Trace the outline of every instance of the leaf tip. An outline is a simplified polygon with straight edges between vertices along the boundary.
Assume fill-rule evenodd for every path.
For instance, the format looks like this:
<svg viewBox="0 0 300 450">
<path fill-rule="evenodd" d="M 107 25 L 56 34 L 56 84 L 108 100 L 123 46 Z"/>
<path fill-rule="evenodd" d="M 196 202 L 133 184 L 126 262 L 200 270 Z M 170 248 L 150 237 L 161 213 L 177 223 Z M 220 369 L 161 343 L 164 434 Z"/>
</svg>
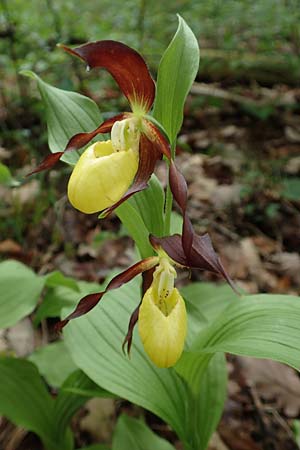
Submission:
<svg viewBox="0 0 300 450">
<path fill-rule="evenodd" d="M 37 76 L 33 71 L 29 70 L 23 70 L 19 71 L 19 73 L 20 75 L 34 79 L 38 78 L 37 77 Z"/>
</svg>

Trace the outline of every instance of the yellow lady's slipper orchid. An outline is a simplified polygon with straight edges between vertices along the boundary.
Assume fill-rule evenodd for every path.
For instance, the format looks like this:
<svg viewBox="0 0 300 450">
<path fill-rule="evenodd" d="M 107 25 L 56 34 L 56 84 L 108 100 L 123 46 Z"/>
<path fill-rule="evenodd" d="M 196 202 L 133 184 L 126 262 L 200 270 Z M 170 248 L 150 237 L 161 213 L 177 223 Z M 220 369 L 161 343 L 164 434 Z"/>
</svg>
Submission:
<svg viewBox="0 0 300 450">
<path fill-rule="evenodd" d="M 96 143 L 87 148 L 78 161 L 71 175 L 68 186 L 68 196 L 71 203 L 74 207 L 84 213 L 94 213 L 102 210 L 110 206 L 119 200 L 128 189 L 132 182 L 138 169 L 138 150 L 130 148 L 127 150 L 115 151 L 111 141 L 106 141 Z"/>
<path fill-rule="evenodd" d="M 129 354 L 132 343 L 134 327 L 138 321 L 139 327 L 139 333 L 146 352 L 152 361 L 159 367 L 170 367 L 178 361 L 183 351 L 187 328 L 187 315 L 184 301 L 179 292 L 174 286 L 176 275 L 174 265 L 210 271 L 223 276 L 236 291 L 235 287 L 214 250 L 208 233 L 202 236 L 193 235 L 192 247 L 189 256 L 185 252 L 184 238 L 189 243 L 188 231 L 185 235 L 176 234 L 171 236 L 157 237 L 151 235 L 149 239 L 151 244 L 157 255 L 143 259 L 116 276 L 110 281 L 105 290 L 87 295 L 81 299 L 74 311 L 63 320 L 58 323 L 57 327 L 60 331 L 70 320 L 77 318 L 91 311 L 108 291 L 115 289 L 130 281 L 139 274 L 143 273 L 143 298 L 132 313 L 129 321 L 128 330 L 123 343 L 123 351 L 126 347 Z"/>
<path fill-rule="evenodd" d="M 89 69 L 98 68 L 104 68 L 112 75 L 124 94 L 127 98 L 131 107 L 131 111 L 119 114 L 106 120 L 95 129 L 87 132 L 79 132 L 70 138 L 64 150 L 58 151 L 46 156 L 42 162 L 28 175 L 52 168 L 65 153 L 77 150 L 85 146 L 99 134 L 111 132 L 111 142 L 110 151 L 103 142 L 88 148 L 83 154 L 77 163 L 70 180 L 68 195 L 73 206 L 83 212 L 87 213 L 102 212 L 102 216 L 108 214 L 131 196 L 147 187 L 157 161 L 164 155 L 169 159 L 171 158 L 169 143 L 166 138 L 152 121 L 147 116 L 153 104 L 155 96 L 155 84 L 145 62 L 139 53 L 122 43 L 115 41 L 105 40 L 85 44 L 79 47 L 71 49 L 65 46 L 59 46 L 69 53 L 83 60 L 87 65 Z"/>
<path fill-rule="evenodd" d="M 170 263 L 167 258 L 163 258 L 154 273 L 152 284 L 145 294 L 142 301 L 139 311 L 139 319 L 138 323 L 140 336 L 145 350 L 152 361 L 159 367 L 169 367 L 174 365 L 180 357 L 183 350 L 186 335 L 187 325 L 187 316 L 184 301 L 179 292 L 174 286 L 175 270 Z"/>
</svg>

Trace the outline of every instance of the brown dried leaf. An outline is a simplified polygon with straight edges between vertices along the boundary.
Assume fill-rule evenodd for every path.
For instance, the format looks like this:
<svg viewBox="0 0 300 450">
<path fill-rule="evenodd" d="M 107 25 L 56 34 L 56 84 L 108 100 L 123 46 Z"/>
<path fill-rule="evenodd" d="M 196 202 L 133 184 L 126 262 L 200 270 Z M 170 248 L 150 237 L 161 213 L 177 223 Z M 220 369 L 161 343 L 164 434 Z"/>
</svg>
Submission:
<svg viewBox="0 0 300 450">
<path fill-rule="evenodd" d="M 95 440 L 97 442 L 107 442 L 110 440 L 113 429 L 115 418 L 115 410 L 114 401 L 110 399 L 95 398 L 88 401 L 86 405 L 87 415 L 81 419 L 80 424 L 80 428 L 84 431 L 88 432 Z"/>
<path fill-rule="evenodd" d="M 278 362 L 269 360 L 248 358 L 244 357 L 241 359 L 241 363 L 246 380 L 248 384 L 255 387 L 260 397 L 265 400 L 275 402 L 276 407 L 279 409 L 283 409 L 285 414 L 289 417 L 296 417 L 300 411 L 300 380 L 295 370 L 292 369 Z"/>
<path fill-rule="evenodd" d="M 214 433 L 212 437 L 209 445 L 208 450 L 229 450 L 229 449 L 224 443 L 220 437 L 218 433 Z"/>
<path fill-rule="evenodd" d="M 22 249 L 20 245 L 14 241 L 10 239 L 5 239 L 5 240 L 0 242 L 0 253 L 11 254 L 18 254 L 22 252 Z"/>
</svg>

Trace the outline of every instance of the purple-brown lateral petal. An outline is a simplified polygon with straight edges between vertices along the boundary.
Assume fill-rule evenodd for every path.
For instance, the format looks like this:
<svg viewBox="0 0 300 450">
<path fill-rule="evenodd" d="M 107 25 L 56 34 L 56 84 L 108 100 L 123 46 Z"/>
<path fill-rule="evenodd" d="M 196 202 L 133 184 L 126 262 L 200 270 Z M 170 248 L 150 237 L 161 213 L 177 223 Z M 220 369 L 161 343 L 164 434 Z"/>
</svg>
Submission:
<svg viewBox="0 0 300 450">
<path fill-rule="evenodd" d="M 58 153 L 54 153 L 47 155 L 44 159 L 35 169 L 26 175 L 27 177 L 39 172 L 50 169 L 51 168 L 59 161 L 64 152 L 56 152 Z"/>
<path fill-rule="evenodd" d="M 79 317 L 87 313 L 97 305 L 105 293 L 111 290 L 116 289 L 120 287 L 124 284 L 132 280 L 136 276 L 145 271 L 150 269 L 156 265 L 158 258 L 153 256 L 140 261 L 127 269 L 116 276 L 111 280 L 104 291 L 87 295 L 81 299 L 74 311 L 63 320 L 57 324 L 57 329 L 60 330 L 71 320 Z"/>
<path fill-rule="evenodd" d="M 94 130 L 90 132 L 84 132 L 76 134 L 70 138 L 64 150 L 64 151 L 53 153 L 45 157 L 43 161 L 31 172 L 27 176 L 46 170 L 50 169 L 55 166 L 55 165 L 65 153 L 80 149 L 87 144 L 97 135 L 101 133 L 105 133 L 110 132 L 113 125 L 116 121 L 121 120 L 129 114 L 123 113 L 107 120 Z"/>
<path fill-rule="evenodd" d="M 140 54 L 131 48 L 124 44 L 116 41 L 108 40 L 94 42 L 88 43 L 76 48 L 72 49 L 65 46 L 60 46 L 66 51 L 80 58 L 87 63 L 89 68 L 104 68 L 111 74 L 116 81 L 132 107 L 136 104 L 140 105 L 144 108 L 145 112 L 149 111 L 153 103 L 155 95 L 155 85 L 147 66 Z"/>
<path fill-rule="evenodd" d="M 202 236 L 194 235 L 193 245 L 189 262 L 190 267 L 201 268 L 201 264 L 206 264 L 210 266 L 209 270 L 224 277 L 224 278 L 236 292 L 238 292 L 233 282 L 223 266 L 219 257 L 216 253 L 214 249 L 209 235 L 207 233 Z"/>
<path fill-rule="evenodd" d="M 101 217 L 105 217 L 109 214 L 121 204 L 133 195 L 138 192 L 142 191 L 148 187 L 148 182 L 154 170 L 156 163 L 161 157 L 161 153 L 159 147 L 156 143 L 151 142 L 145 134 L 141 134 L 140 141 L 139 159 L 139 163 L 138 170 L 133 183 L 127 192 L 123 196 L 120 200 L 113 205 L 102 212 Z"/>
<path fill-rule="evenodd" d="M 71 137 L 64 151 L 67 152 L 80 149 L 86 145 L 95 137 L 99 134 L 107 133 L 110 132 L 113 125 L 116 121 L 119 121 L 127 117 L 130 113 L 121 113 L 105 121 L 101 124 L 94 130 L 90 132 L 84 132 L 78 133 Z"/>
<path fill-rule="evenodd" d="M 127 347 L 126 349 L 128 356 L 130 353 L 131 346 L 132 344 L 132 340 L 134 328 L 138 320 L 139 309 L 141 305 L 144 295 L 151 285 L 153 280 L 153 274 L 155 269 L 154 265 L 153 267 L 145 271 L 142 275 L 143 279 L 142 286 L 141 290 L 142 290 L 141 300 L 139 304 L 133 312 L 130 318 L 129 324 L 128 326 L 128 330 L 122 345 L 123 352 L 125 352 L 125 347 Z"/>
<path fill-rule="evenodd" d="M 182 243 L 182 239 L 179 233 L 171 236 L 159 238 L 154 236 L 150 236 L 150 241 L 154 247 L 161 246 L 166 253 L 176 262 L 181 265 L 186 267 L 209 271 L 220 275 L 225 279 L 236 292 L 238 292 L 233 282 L 227 273 L 214 249 L 210 238 L 208 234 L 204 234 L 203 236 L 193 235 L 193 243 L 189 258 L 186 255 Z"/>
<path fill-rule="evenodd" d="M 150 235 L 149 240 L 154 249 L 162 248 L 166 252 L 170 258 L 182 266 L 188 267 L 188 264 L 186 256 L 182 246 L 182 238 L 180 234 L 175 234 L 171 236 L 161 237 L 157 237 L 153 235 Z"/>
<path fill-rule="evenodd" d="M 194 236 L 194 231 L 191 223 L 189 218 L 187 214 L 187 200 L 188 194 L 186 180 L 178 169 L 172 160 L 170 163 L 170 185 L 174 198 L 178 204 L 182 212 L 183 218 L 182 243 L 183 248 L 185 253 L 188 259 L 191 252 Z"/>
<path fill-rule="evenodd" d="M 134 328 L 138 320 L 139 310 L 142 300 L 141 300 L 139 304 L 135 309 L 132 314 L 129 321 L 128 330 L 122 345 L 122 349 L 124 353 L 127 351 L 127 354 L 130 355 L 130 353 L 132 342 Z M 125 349 L 126 346 L 126 351 Z"/>
<path fill-rule="evenodd" d="M 146 119 L 144 119 L 143 122 L 143 128 L 144 132 L 149 140 L 155 145 L 160 152 L 161 154 L 165 155 L 168 160 L 171 160 L 171 154 L 170 145 L 168 140 L 163 134 L 153 123 Z"/>
</svg>

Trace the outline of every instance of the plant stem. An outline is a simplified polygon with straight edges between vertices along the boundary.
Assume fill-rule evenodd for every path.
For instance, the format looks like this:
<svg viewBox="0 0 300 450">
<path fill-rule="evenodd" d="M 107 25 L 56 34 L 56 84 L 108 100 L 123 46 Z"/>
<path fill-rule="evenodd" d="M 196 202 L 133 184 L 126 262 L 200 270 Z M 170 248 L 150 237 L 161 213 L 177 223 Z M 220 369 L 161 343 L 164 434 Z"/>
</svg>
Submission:
<svg viewBox="0 0 300 450">
<path fill-rule="evenodd" d="M 165 236 L 170 234 L 171 222 L 171 215 L 172 209 L 173 197 L 170 186 L 170 166 L 169 164 L 169 168 L 168 183 L 166 193 L 165 214 L 164 234 Z M 175 139 L 175 141 L 171 146 L 171 157 L 173 160 L 175 159 L 176 141 Z"/>
</svg>

